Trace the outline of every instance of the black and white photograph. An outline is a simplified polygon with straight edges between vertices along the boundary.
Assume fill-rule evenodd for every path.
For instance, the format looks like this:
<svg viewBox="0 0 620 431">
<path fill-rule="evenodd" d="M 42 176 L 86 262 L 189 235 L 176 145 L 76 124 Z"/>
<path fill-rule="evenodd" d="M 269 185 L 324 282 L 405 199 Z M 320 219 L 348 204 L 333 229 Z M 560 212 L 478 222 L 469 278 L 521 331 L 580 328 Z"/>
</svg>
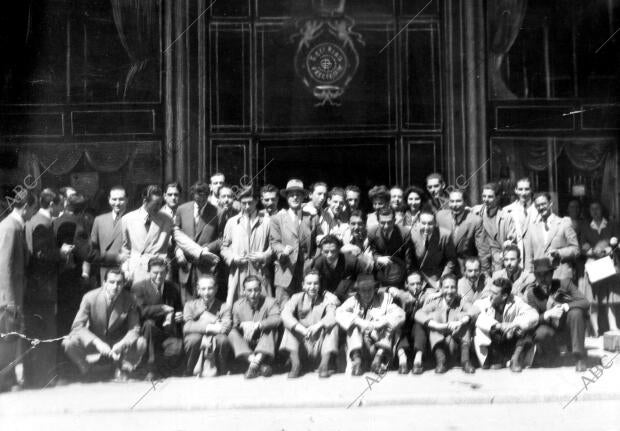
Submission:
<svg viewBox="0 0 620 431">
<path fill-rule="evenodd" d="M 482 431 L 542 429 L 620 431 L 620 0 L 3 0 L 0 5 L 0 422 L 2 430 L 305 431 L 411 430 Z"/>
</svg>

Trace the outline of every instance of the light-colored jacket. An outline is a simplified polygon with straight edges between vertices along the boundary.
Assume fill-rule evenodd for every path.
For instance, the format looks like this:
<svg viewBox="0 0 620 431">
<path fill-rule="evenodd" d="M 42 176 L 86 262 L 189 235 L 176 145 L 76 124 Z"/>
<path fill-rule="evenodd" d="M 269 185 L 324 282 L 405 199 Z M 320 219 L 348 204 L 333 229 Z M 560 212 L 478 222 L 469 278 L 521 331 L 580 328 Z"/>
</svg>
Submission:
<svg viewBox="0 0 620 431">
<path fill-rule="evenodd" d="M 388 292 L 377 292 L 373 298 L 371 303 L 367 308 L 362 304 L 358 294 L 347 299 L 336 311 L 336 322 L 345 330 L 349 330 L 353 325 L 354 320 L 358 317 L 374 322 L 382 323 L 386 320 L 392 329 L 397 329 L 405 322 L 405 312 L 394 302 L 394 298 Z"/>
</svg>

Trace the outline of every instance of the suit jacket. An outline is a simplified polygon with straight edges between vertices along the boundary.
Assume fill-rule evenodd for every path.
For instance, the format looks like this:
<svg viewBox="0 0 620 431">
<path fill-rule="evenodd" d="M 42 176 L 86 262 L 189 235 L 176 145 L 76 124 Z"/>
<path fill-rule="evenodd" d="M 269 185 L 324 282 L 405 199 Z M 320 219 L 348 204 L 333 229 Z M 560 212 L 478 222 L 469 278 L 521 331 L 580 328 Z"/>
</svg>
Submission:
<svg viewBox="0 0 620 431">
<path fill-rule="evenodd" d="M 475 287 L 467 277 L 461 277 L 458 281 L 457 287 L 458 289 L 458 294 L 462 297 L 464 301 L 471 304 L 485 295 L 490 281 L 486 275 L 483 272 L 478 279 Z"/>
<path fill-rule="evenodd" d="M 164 281 L 162 292 L 160 294 L 152 284 L 151 279 L 145 279 L 132 284 L 131 291 L 135 298 L 142 321 L 148 319 L 152 319 L 159 323 L 163 323 L 165 314 L 162 310 L 161 305 L 167 305 L 173 307 L 175 312 L 182 312 L 182 307 L 180 295 L 177 287 L 172 281 Z"/>
<path fill-rule="evenodd" d="M 525 266 L 524 240 L 530 225 L 531 221 L 537 217 L 538 213 L 532 201 L 527 207 L 522 206 L 519 201 L 515 201 L 502 209 L 502 211 L 512 218 L 515 229 L 516 238 L 516 242 L 521 251 L 521 263 Z"/>
<path fill-rule="evenodd" d="M 505 278 L 511 280 L 513 284 L 512 287 L 512 294 L 518 296 L 522 296 L 528 287 L 535 282 L 535 278 L 534 274 L 526 270 L 521 269 L 520 273 L 517 278 L 513 280 L 508 274 L 506 270 L 502 269 L 493 273 L 492 280 L 500 278 Z"/>
<path fill-rule="evenodd" d="M 105 273 L 108 268 L 120 265 L 120 255 L 122 247 L 122 216 L 114 220 L 112 211 L 98 216 L 94 220 L 90 238 L 93 253 L 91 259 L 93 263 L 99 266 L 100 270 L 100 281 L 104 282 Z"/>
<path fill-rule="evenodd" d="M 31 257 L 28 267 L 28 287 L 26 293 L 26 302 L 48 302 L 55 303 L 57 299 L 57 293 L 56 286 L 58 271 L 61 263 L 63 259 L 57 246 L 52 225 L 52 219 L 45 214 L 38 212 L 26 223 L 26 241 L 28 245 L 28 250 Z"/>
<path fill-rule="evenodd" d="M 552 213 L 547 220 L 549 229 L 547 232 L 547 238 L 545 241 L 545 227 L 543 221 L 537 219 L 531 222 L 524 240 L 525 256 L 525 268 L 533 273 L 533 260 L 543 258 L 552 250 L 556 250 L 560 256 L 560 264 L 554 272 L 554 278 L 560 279 L 573 277 L 573 264 L 579 253 L 579 246 L 577 237 L 569 218 L 561 218 Z"/>
<path fill-rule="evenodd" d="M 139 336 L 140 324 L 139 313 L 133 295 L 122 289 L 115 300 L 108 304 L 105 293 L 103 288 L 97 288 L 85 294 L 82 299 L 79 310 L 72 325 L 71 334 L 77 336 L 86 347 L 98 338 L 111 345 L 121 341 L 125 345 L 129 345 L 135 342 Z"/>
<path fill-rule="evenodd" d="M 89 259 L 91 252 L 90 238 L 89 237 L 90 227 L 86 219 L 82 216 L 68 213 L 65 213 L 53 220 L 52 225 L 56 239 L 56 246 L 61 247 L 63 243 L 74 245 L 75 247 L 71 255 L 74 262 L 77 265 Z"/>
<path fill-rule="evenodd" d="M 452 233 L 452 238 L 455 249 L 460 265 L 460 272 L 464 273 L 464 261 L 467 256 L 479 256 L 482 261 L 488 262 L 489 256 L 489 248 L 485 241 L 485 236 L 482 224 L 482 219 L 466 209 L 464 214 L 460 218 L 460 223 L 457 223 L 450 210 L 441 210 L 437 212 L 436 219 L 438 227 L 448 230 Z"/>
<path fill-rule="evenodd" d="M 194 200 L 178 206 L 176 216 L 174 230 L 174 239 L 177 249 L 178 254 L 179 250 L 184 254 L 189 264 L 187 268 L 179 268 L 179 276 L 180 282 L 184 284 L 188 282 L 190 273 L 194 266 L 199 265 L 200 269 L 206 272 L 213 272 L 214 268 L 209 265 L 203 264 L 198 261 L 203 248 L 208 247 L 209 251 L 218 255 L 221 246 L 221 242 L 219 234 L 220 228 L 220 215 L 217 208 L 208 202 L 202 209 L 199 215 L 198 223 L 195 222 L 194 215 Z"/>
<path fill-rule="evenodd" d="M 397 286 L 401 285 L 406 275 L 407 269 L 410 265 L 409 263 L 411 242 L 409 241 L 411 229 L 403 226 L 395 224 L 393 229 L 389 238 L 385 237 L 381 228 L 379 225 L 371 227 L 368 232 L 368 238 L 369 248 L 375 261 L 375 270 L 377 274 L 377 278 L 382 285 Z M 389 256 L 392 260 L 392 264 L 384 267 L 379 267 L 376 263 L 377 258 L 381 256 Z"/>
<path fill-rule="evenodd" d="M 370 303 L 366 306 L 360 301 L 359 294 L 350 297 L 340 306 L 336 309 L 336 320 L 341 327 L 347 332 L 353 325 L 355 318 L 359 317 L 365 320 L 376 322 L 380 322 L 387 321 L 393 331 L 401 327 L 405 320 L 405 312 L 394 301 L 394 297 L 387 292 L 377 291 Z"/>
<path fill-rule="evenodd" d="M 146 212 L 142 207 L 137 210 L 131 212 L 123 216 L 121 220 L 122 238 L 122 253 L 130 256 L 124 265 L 130 279 L 137 282 L 148 277 L 147 263 L 150 258 L 156 256 L 166 259 L 171 242 L 173 226 L 173 221 L 169 216 L 161 212 L 154 214 L 151 218 L 150 226 L 147 233 L 145 222 Z"/>
<path fill-rule="evenodd" d="M 557 304 L 562 304 L 567 303 L 569 308 L 578 308 L 582 309 L 587 313 L 589 309 L 589 302 L 570 279 L 561 279 L 563 280 L 553 279 L 549 290 L 544 289 L 536 283 L 530 284 L 521 298 L 525 301 L 541 315 L 542 322 L 542 314 L 547 310 L 552 308 Z"/>
<path fill-rule="evenodd" d="M 441 276 L 445 274 L 454 272 L 456 265 L 456 254 L 450 231 L 443 229 L 436 228 L 431 235 L 427 247 L 423 238 L 418 229 L 415 228 L 411 230 L 411 239 L 412 243 L 411 254 L 411 269 L 420 271 L 425 279 L 433 288 L 437 288 L 438 281 Z"/>
<path fill-rule="evenodd" d="M 367 272 L 363 263 L 358 260 L 358 258 L 350 254 L 340 253 L 335 267 L 333 269 L 328 263 L 326 258 L 322 255 L 317 256 L 311 263 L 311 268 L 317 270 L 320 275 L 321 286 L 324 290 L 332 293 L 342 302 L 348 298 L 353 291 L 353 287 L 358 275 Z"/>
<path fill-rule="evenodd" d="M 0 222 L 0 307 L 8 305 L 22 307 L 23 303 L 24 292 L 26 287 L 26 268 L 28 263 L 29 255 L 25 235 L 25 227 L 15 218 L 10 214 Z"/>
<path fill-rule="evenodd" d="M 197 333 L 204 334 L 205 328 L 207 324 L 220 323 L 222 327 L 220 332 L 227 335 L 232 326 L 232 317 L 230 308 L 226 303 L 215 298 L 208 309 L 202 299 L 198 298 L 187 302 L 184 307 L 184 322 L 183 333 L 186 335 L 193 333 Z"/>
<path fill-rule="evenodd" d="M 502 269 L 502 256 L 503 244 L 507 241 L 512 241 L 516 242 L 516 231 L 513 218 L 507 213 L 500 209 L 493 218 L 489 218 L 488 214 L 484 205 L 479 205 L 472 208 L 472 212 L 481 217 L 484 234 L 484 241 L 488 249 L 488 254 L 481 258 L 481 270 L 486 273 L 490 273 Z"/>
<path fill-rule="evenodd" d="M 234 303 L 232 311 L 233 324 L 233 328 L 239 328 L 241 322 L 247 321 L 260 322 L 262 331 L 268 331 L 276 329 L 281 324 L 280 307 L 274 298 L 261 296 L 256 308 L 253 308 L 245 297 L 238 300 Z"/>
<path fill-rule="evenodd" d="M 302 212 L 301 221 L 297 227 L 292 219 L 288 210 L 283 209 L 276 214 L 270 217 L 270 228 L 269 232 L 271 248 L 276 256 L 274 283 L 276 286 L 287 287 L 290 285 L 298 265 L 303 264 L 315 254 L 315 239 L 317 232 L 316 218 Z M 293 248 L 288 257 L 282 255 L 283 250 L 288 245 Z"/>
<path fill-rule="evenodd" d="M 442 294 L 429 300 L 415 314 L 415 321 L 425 326 L 431 320 L 441 323 L 446 323 L 460 320 L 462 317 L 470 314 L 470 302 L 464 300 L 460 297 L 455 298 L 454 302 L 449 305 L 445 300 Z M 429 330 L 429 341 L 431 350 L 446 337 L 437 331 Z M 466 331 L 469 325 L 463 327 L 461 332 Z"/>
<path fill-rule="evenodd" d="M 305 292 L 300 292 L 291 296 L 282 309 L 281 316 L 284 327 L 292 332 L 295 325 L 299 323 L 305 327 L 308 327 L 319 322 L 323 323 L 324 328 L 328 331 L 336 325 L 335 314 L 336 308 L 340 303 L 334 295 L 328 292 L 324 291 L 317 299 L 314 305 Z"/>
</svg>

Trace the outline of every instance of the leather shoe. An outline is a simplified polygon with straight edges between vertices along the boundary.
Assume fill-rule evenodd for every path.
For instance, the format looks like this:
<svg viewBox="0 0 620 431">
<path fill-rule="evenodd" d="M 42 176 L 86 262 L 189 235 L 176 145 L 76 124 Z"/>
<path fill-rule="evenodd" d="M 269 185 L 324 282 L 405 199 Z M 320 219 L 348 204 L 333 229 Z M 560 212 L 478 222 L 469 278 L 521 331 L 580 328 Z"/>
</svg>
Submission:
<svg viewBox="0 0 620 431">
<path fill-rule="evenodd" d="M 409 373 L 409 370 L 407 364 L 402 364 L 399 366 L 398 373 L 398 374 L 405 375 Z"/>
<path fill-rule="evenodd" d="M 273 371 L 272 367 L 268 364 L 261 364 L 260 367 L 260 374 L 264 377 L 268 377 L 272 376 L 273 372 Z"/>
<path fill-rule="evenodd" d="M 117 368 L 115 371 L 114 376 L 114 381 L 117 382 L 127 382 L 128 380 L 128 373 L 123 370 Z"/>
<path fill-rule="evenodd" d="M 319 378 L 326 378 L 330 377 L 330 374 L 328 368 L 325 366 L 319 366 L 318 370 L 318 374 Z"/>
<path fill-rule="evenodd" d="M 462 369 L 464 373 L 471 374 L 475 373 L 475 369 L 471 363 L 470 361 L 466 361 L 462 363 Z"/>
<path fill-rule="evenodd" d="M 378 375 L 383 374 L 385 371 L 385 366 L 382 362 L 382 357 L 379 355 L 375 355 L 370 367 L 372 372 Z"/>
<path fill-rule="evenodd" d="M 576 362 L 576 366 L 575 368 L 576 372 L 585 372 L 587 369 L 586 365 L 584 360 L 580 359 L 579 358 Z"/>
<path fill-rule="evenodd" d="M 244 376 L 247 379 L 252 379 L 257 377 L 260 375 L 260 371 L 259 366 L 258 364 L 250 364 Z"/>
<path fill-rule="evenodd" d="M 447 367 L 445 362 L 438 362 L 435 368 L 435 373 L 440 374 L 446 373 L 447 371 Z"/>
<path fill-rule="evenodd" d="M 522 372 L 523 368 L 519 362 L 514 360 L 511 360 L 510 363 L 510 370 L 517 373 Z"/>
<path fill-rule="evenodd" d="M 419 375 L 423 373 L 423 366 L 420 364 L 415 364 L 414 362 L 412 372 L 413 375 Z"/>
<path fill-rule="evenodd" d="M 495 363 L 490 365 L 490 369 L 494 370 L 498 370 L 504 368 L 504 364 L 500 362 L 501 363 Z"/>
</svg>

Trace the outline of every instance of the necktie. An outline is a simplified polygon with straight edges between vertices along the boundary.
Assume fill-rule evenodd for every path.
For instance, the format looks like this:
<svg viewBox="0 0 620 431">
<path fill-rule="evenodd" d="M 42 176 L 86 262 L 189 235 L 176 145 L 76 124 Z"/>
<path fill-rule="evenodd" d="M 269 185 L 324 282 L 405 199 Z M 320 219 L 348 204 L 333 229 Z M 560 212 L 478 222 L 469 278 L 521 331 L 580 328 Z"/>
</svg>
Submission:
<svg viewBox="0 0 620 431">
<path fill-rule="evenodd" d="M 149 230 L 151 225 L 151 217 L 149 216 L 147 216 L 145 223 L 145 228 L 147 232 L 147 234 Z"/>
</svg>

